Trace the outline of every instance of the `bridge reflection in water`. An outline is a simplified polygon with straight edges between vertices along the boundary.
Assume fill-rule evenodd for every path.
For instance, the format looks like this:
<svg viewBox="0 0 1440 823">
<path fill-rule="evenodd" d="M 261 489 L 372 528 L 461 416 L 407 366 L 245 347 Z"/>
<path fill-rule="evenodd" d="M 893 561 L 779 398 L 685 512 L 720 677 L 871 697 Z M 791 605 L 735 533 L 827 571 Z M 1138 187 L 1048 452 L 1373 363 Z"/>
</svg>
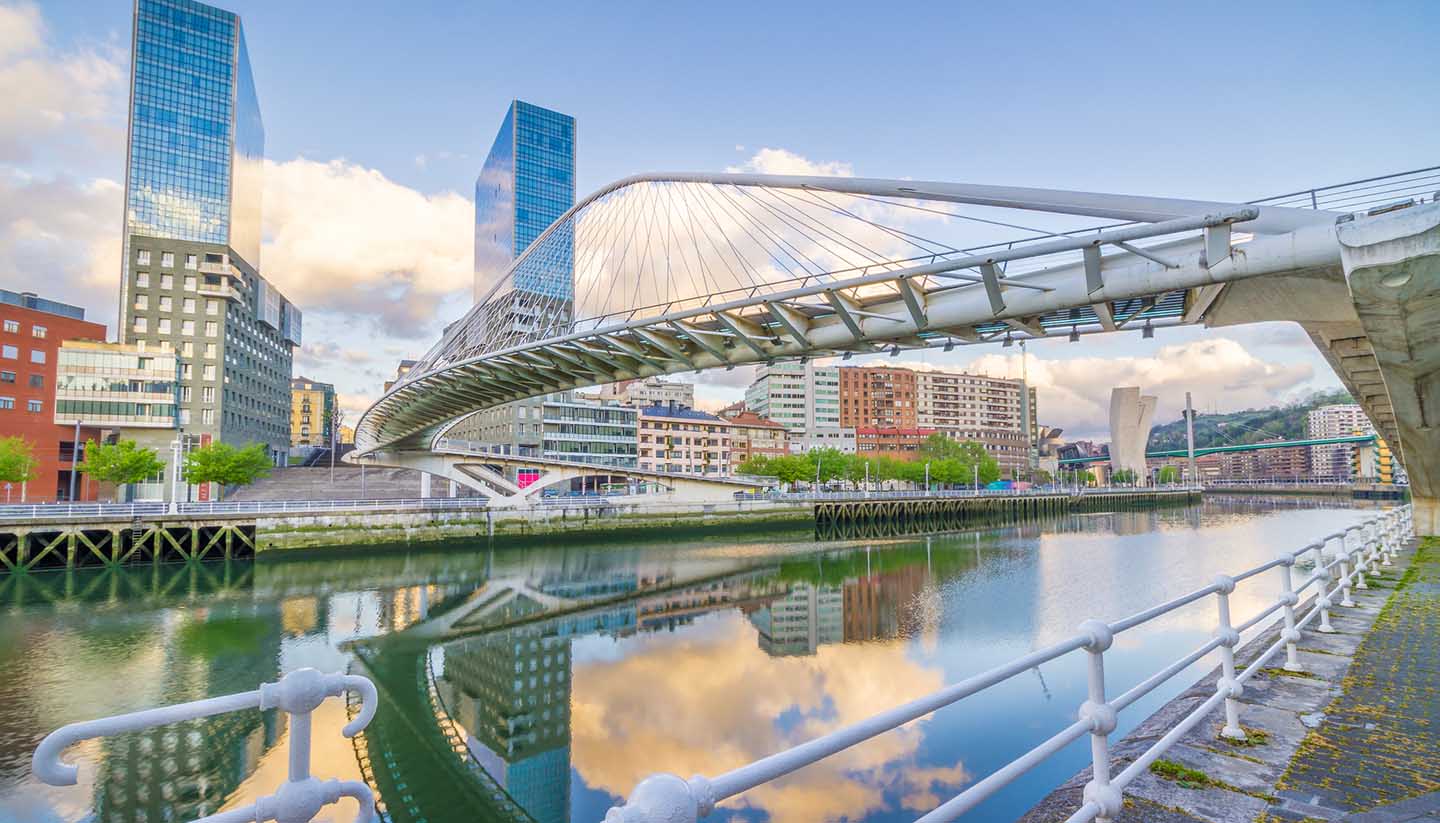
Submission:
<svg viewBox="0 0 1440 823">
<path fill-rule="evenodd" d="M 375 679 L 383 701 L 375 721 L 355 742 L 338 737 L 344 713 L 315 718 L 325 777 L 363 778 L 375 788 L 391 821 L 594 821 L 640 777 L 660 767 L 709 774 L 792 745 L 963 677 L 1073 628 L 1073 616 L 1103 598 L 1118 612 L 1252 559 L 1247 552 L 1360 519 L 1361 513 L 1324 500 L 1285 500 L 1284 506 L 1229 500 L 1185 508 L 1065 516 L 981 531 L 846 544 L 710 542 L 329 556 L 285 562 L 17 576 L 0 589 L 6 643 L 0 645 L 0 724 L 26 753 L 47 729 L 69 720 L 226 692 L 304 665 L 363 672 Z M 1054 664 L 975 704 L 939 713 L 720 808 L 712 819 L 908 821 L 1030 743 L 1027 718 L 1043 729 L 1084 687 L 1083 673 Z M 230 728 L 219 718 L 74 754 L 97 776 L 91 800 L 99 821 L 173 820 L 245 802 L 271 789 L 288 752 L 287 729 L 258 711 Z M 1009 820 L 1084 760 L 1083 750 L 1011 788 L 975 819 Z M 1144 658 L 1201 636 L 1206 622 L 1179 618 L 1137 639 L 1133 667 L 1117 659 L 1116 685 L 1145 668 Z M 0 819 L 21 819 L 16 802 L 50 804 L 18 759 L 0 751 Z M 1156 585 L 1127 591 L 1118 570 L 1143 574 Z M 146 684 L 134 693 L 105 687 L 114 682 Z M 16 713 L 24 705 L 47 707 L 35 717 Z"/>
</svg>

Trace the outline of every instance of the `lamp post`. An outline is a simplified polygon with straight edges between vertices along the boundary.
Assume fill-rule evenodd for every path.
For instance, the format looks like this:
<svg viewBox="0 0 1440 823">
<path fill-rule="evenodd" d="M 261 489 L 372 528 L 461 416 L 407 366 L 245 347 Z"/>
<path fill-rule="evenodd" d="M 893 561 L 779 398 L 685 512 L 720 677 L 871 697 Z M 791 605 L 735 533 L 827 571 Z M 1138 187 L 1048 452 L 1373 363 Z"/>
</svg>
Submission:
<svg viewBox="0 0 1440 823">
<path fill-rule="evenodd" d="M 928 494 L 930 490 L 930 461 L 925 462 L 925 490 Z"/>
<path fill-rule="evenodd" d="M 178 513 L 178 483 L 181 470 L 181 455 L 183 447 L 183 429 L 177 428 L 175 438 L 172 442 L 171 487 L 171 497 L 169 511 L 172 515 Z"/>
<path fill-rule="evenodd" d="M 77 471 L 76 467 L 79 461 L 80 443 L 80 420 L 78 414 L 77 415 L 75 426 L 74 438 L 72 442 L 72 453 L 71 468 L 69 480 L 68 498 L 71 503 L 75 503 L 76 477 Z"/>
<path fill-rule="evenodd" d="M 334 486 L 334 475 L 337 438 L 338 431 L 344 417 L 343 412 L 338 407 L 333 410 L 329 423 L 330 433 L 330 483 Z"/>
</svg>

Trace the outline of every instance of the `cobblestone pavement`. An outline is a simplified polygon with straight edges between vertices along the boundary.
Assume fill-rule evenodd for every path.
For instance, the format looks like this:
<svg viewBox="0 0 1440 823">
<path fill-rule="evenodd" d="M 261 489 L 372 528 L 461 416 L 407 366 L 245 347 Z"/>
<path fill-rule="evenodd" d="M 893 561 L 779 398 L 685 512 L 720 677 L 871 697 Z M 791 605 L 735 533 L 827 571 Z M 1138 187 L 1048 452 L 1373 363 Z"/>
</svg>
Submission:
<svg viewBox="0 0 1440 823">
<path fill-rule="evenodd" d="M 1394 594 L 1357 650 L 1341 693 L 1326 710 L 1326 721 L 1308 735 L 1276 787 L 1279 819 L 1337 819 L 1333 812 L 1351 812 L 1398 804 L 1343 819 L 1376 823 L 1416 819 L 1435 819 L 1427 813 L 1440 810 L 1440 753 L 1440 540 L 1429 539 L 1420 548 Z"/>
<path fill-rule="evenodd" d="M 1303 673 L 1287 673 L 1272 663 L 1245 686 L 1240 721 L 1251 737 L 1238 744 L 1219 737 L 1223 715 L 1217 710 L 1177 743 L 1150 772 L 1142 775 L 1127 789 L 1125 808 L 1116 823 L 1265 823 L 1333 821 L 1364 823 L 1440 820 L 1440 588 L 1440 540 L 1430 538 L 1420 547 L 1403 552 L 1397 565 L 1353 594 L 1357 606 L 1332 610 L 1333 635 L 1307 630 L 1299 644 Z M 1159 710 L 1112 749 L 1112 774 L 1124 768 L 1216 690 L 1216 671 Z M 1021 818 L 1024 823 L 1060 823 L 1081 804 L 1080 793 L 1090 775 L 1086 768 Z M 1276 627 L 1237 652 L 1237 664 L 1246 665 L 1279 636 Z"/>
</svg>

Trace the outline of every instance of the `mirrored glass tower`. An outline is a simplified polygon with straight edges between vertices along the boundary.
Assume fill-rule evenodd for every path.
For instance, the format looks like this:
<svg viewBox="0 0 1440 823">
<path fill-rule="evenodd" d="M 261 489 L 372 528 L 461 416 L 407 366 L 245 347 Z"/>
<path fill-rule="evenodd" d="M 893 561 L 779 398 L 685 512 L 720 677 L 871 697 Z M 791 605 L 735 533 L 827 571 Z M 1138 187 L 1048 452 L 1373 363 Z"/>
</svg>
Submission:
<svg viewBox="0 0 1440 823">
<path fill-rule="evenodd" d="M 135 3 L 119 339 L 140 349 L 177 353 L 180 363 L 177 397 L 177 432 L 137 434 L 169 460 L 178 440 L 182 449 L 216 439 L 240 445 L 257 442 L 267 444 L 277 462 L 289 446 L 289 388 L 293 347 L 300 343 L 301 313 L 260 275 L 261 202 L 264 153 L 264 129 L 241 20 L 232 12 L 188 0 L 139 0 Z M 191 489 L 186 496 L 204 498 L 204 490 Z"/>
</svg>

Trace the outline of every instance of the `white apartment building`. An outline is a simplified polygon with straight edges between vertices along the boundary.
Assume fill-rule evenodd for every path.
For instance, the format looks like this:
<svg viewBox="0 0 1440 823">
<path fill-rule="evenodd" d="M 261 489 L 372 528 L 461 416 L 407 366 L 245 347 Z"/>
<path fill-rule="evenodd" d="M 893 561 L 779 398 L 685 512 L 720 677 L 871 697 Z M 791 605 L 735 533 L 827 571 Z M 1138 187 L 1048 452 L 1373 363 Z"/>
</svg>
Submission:
<svg viewBox="0 0 1440 823">
<path fill-rule="evenodd" d="M 676 404 L 668 404 L 639 408 L 638 447 L 638 468 L 647 471 L 726 477 L 731 473 L 731 430 L 729 422 L 710 414 Z"/>
<path fill-rule="evenodd" d="M 825 429 L 838 429 L 840 424 L 840 380 L 838 366 L 818 366 L 810 362 L 788 361 L 758 367 L 755 379 L 745 393 L 745 408 L 783 425 L 794 435 Z"/>
<path fill-rule="evenodd" d="M 1359 404 L 1333 404 L 1311 410 L 1307 415 L 1307 438 L 1314 439 L 1351 436 L 1357 434 L 1373 434 L 1375 429 Z M 1312 474 L 1317 477 L 1348 477 L 1352 476 L 1354 447 L 1349 443 L 1311 446 Z"/>
<path fill-rule="evenodd" d="M 643 379 L 621 381 L 603 386 L 600 391 L 600 399 L 605 400 L 613 400 L 628 406 L 639 407 L 674 404 L 694 408 L 695 386 L 691 383 L 664 380 L 656 376 Z"/>
<path fill-rule="evenodd" d="M 1022 401 L 1025 385 L 1021 380 L 996 378 L 960 373 L 920 370 L 917 374 L 917 425 L 921 428 L 952 430 L 992 429 L 1024 432 L 1024 412 Z M 1034 392 L 1031 388 L 1031 407 L 1032 429 L 1035 416 Z"/>
<path fill-rule="evenodd" d="M 806 454 L 817 449 L 834 449 L 846 454 L 853 454 L 857 452 L 857 436 L 855 427 L 828 427 L 820 428 L 797 435 L 793 435 L 789 441 L 789 449 L 792 454 Z"/>
</svg>

